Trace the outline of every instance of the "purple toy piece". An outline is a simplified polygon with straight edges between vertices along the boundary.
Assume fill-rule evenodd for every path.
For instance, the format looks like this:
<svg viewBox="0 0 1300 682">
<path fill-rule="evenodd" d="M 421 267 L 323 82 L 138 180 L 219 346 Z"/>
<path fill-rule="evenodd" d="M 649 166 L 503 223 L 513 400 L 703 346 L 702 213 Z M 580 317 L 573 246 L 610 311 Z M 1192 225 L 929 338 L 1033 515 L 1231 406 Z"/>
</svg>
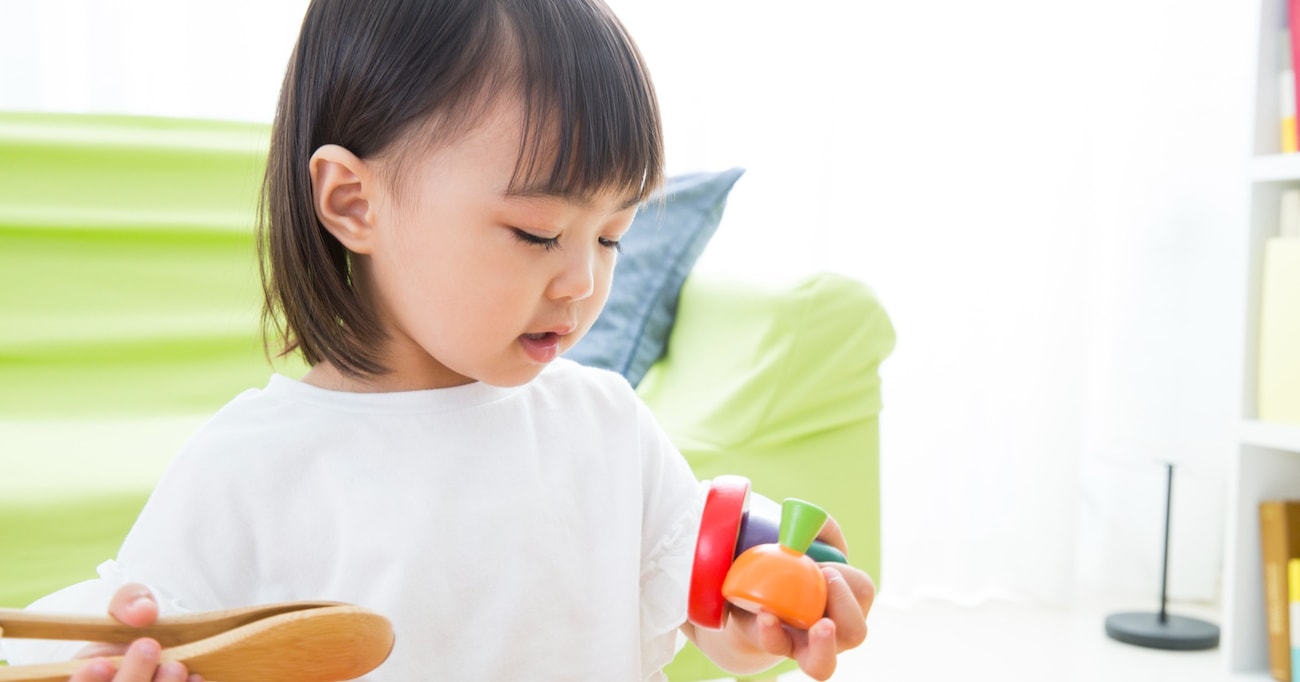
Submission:
<svg viewBox="0 0 1300 682">
<path fill-rule="evenodd" d="M 767 509 L 761 505 L 754 505 L 742 515 L 735 557 L 739 557 L 744 551 L 761 544 L 777 543 L 779 532 L 779 516 L 775 518 L 766 513 Z M 828 562 L 847 563 L 846 557 L 837 548 L 815 539 L 806 554 L 816 562 Z"/>
</svg>

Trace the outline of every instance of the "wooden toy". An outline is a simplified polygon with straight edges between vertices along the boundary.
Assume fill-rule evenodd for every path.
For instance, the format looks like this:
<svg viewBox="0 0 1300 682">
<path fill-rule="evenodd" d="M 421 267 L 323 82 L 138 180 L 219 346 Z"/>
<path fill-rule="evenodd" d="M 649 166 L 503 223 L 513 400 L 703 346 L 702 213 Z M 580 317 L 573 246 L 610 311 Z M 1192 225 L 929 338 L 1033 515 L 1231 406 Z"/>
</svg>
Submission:
<svg viewBox="0 0 1300 682">
<path fill-rule="evenodd" d="M 144 636 L 156 639 L 164 647 L 161 660 L 183 662 L 191 674 L 201 675 L 204 679 L 249 682 L 280 682 L 291 679 L 302 682 L 337 682 L 362 676 L 380 665 L 391 653 L 394 637 L 390 622 L 382 616 L 353 605 L 325 602 L 293 602 L 163 618 L 150 627 L 133 628 L 106 617 L 88 617 L 0 609 L 0 634 L 6 637 L 128 643 Z M 87 661 L 78 660 L 57 663 L 0 668 L 0 682 L 64 682 Z"/>
<path fill-rule="evenodd" d="M 760 509 L 750 509 L 742 516 L 739 539 L 736 545 L 735 556 L 739 557 L 745 551 L 759 545 L 779 542 L 779 512 L 774 515 L 763 514 Z M 838 548 L 815 539 L 805 554 L 817 562 L 848 563 L 844 554 Z"/>
<path fill-rule="evenodd" d="M 788 624 L 801 629 L 808 629 L 822 617 L 825 611 L 827 590 L 825 578 L 816 562 L 805 554 L 827 518 L 827 512 L 810 503 L 792 498 L 783 502 L 778 543 L 758 545 L 746 551 L 735 561 L 724 582 L 723 593 L 726 600 L 750 612 L 769 611 Z"/>
<path fill-rule="evenodd" d="M 688 619 L 697 626 L 720 630 L 724 624 L 726 605 L 722 592 L 722 586 L 735 557 L 741 522 L 747 508 L 750 489 L 750 480 L 739 476 L 719 476 L 710 483 L 702 515 L 689 590 Z"/>
<path fill-rule="evenodd" d="M 727 600 L 723 593 L 723 585 L 738 557 L 756 546 L 779 542 L 781 513 L 776 504 L 760 496 L 755 496 L 756 506 L 750 508 L 750 481 L 742 476 L 720 476 L 709 482 L 697 543 L 691 579 L 688 606 L 688 618 L 695 626 L 718 630 L 724 626 Z M 842 552 L 829 545 L 815 540 L 806 548 L 806 554 L 814 561 L 829 561 L 848 563 Z M 820 525 L 813 532 L 814 537 L 820 529 Z"/>
</svg>

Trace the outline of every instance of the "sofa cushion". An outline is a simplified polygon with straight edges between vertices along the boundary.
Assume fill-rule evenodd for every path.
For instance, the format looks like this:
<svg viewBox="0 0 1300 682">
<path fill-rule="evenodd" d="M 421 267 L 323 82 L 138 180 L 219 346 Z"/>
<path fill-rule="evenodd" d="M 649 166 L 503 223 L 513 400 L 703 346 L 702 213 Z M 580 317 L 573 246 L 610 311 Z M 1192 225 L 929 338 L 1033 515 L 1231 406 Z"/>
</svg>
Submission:
<svg viewBox="0 0 1300 682">
<path fill-rule="evenodd" d="M 679 292 L 684 281 L 718 227 L 729 192 L 744 170 L 736 168 L 718 173 L 698 173 L 670 178 L 663 189 L 640 208 L 631 228 L 621 241 L 622 248 L 606 307 L 589 332 L 566 356 L 580 363 L 617 371 L 635 387 L 652 364 L 662 356 L 674 323 Z"/>
</svg>

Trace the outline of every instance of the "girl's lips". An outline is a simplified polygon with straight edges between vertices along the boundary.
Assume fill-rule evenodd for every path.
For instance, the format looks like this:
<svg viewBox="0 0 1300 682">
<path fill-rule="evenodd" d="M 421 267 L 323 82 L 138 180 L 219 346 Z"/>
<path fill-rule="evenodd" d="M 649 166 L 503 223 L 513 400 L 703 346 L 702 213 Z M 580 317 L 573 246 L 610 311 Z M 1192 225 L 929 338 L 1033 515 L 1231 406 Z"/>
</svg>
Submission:
<svg viewBox="0 0 1300 682">
<path fill-rule="evenodd" d="M 524 334 L 519 337 L 520 342 L 528 356 L 537 363 L 548 363 L 556 359 L 559 354 L 561 335 L 554 332 Z"/>
</svg>

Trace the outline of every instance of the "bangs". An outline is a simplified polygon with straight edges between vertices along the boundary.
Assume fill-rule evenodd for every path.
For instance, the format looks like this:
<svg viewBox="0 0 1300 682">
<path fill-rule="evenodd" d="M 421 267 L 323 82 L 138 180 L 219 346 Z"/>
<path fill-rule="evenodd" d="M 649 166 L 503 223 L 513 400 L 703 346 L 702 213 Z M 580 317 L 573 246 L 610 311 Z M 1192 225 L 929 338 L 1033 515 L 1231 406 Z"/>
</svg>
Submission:
<svg viewBox="0 0 1300 682">
<path fill-rule="evenodd" d="M 516 49 L 513 79 L 524 108 L 521 152 L 507 192 L 513 195 L 543 195 L 585 199 L 605 191 L 628 197 L 628 204 L 643 202 L 663 182 L 663 153 L 661 123 L 655 94 L 640 53 L 622 26 L 603 4 L 522 0 L 504 3 Z"/>
</svg>

